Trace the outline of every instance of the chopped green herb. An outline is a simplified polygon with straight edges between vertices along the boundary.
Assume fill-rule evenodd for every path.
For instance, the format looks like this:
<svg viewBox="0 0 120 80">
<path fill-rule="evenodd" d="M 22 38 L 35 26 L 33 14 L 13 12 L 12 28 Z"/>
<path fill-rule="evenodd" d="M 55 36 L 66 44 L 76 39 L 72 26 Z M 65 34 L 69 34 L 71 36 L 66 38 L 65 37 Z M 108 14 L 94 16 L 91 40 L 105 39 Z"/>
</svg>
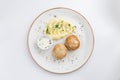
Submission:
<svg viewBox="0 0 120 80">
<path fill-rule="evenodd" d="M 59 25 L 57 25 L 59 24 L 55 25 L 55 28 L 58 28 Z"/>
<path fill-rule="evenodd" d="M 48 31 L 48 27 L 46 30 L 46 34 L 50 34 L 49 29 Z"/>
<path fill-rule="evenodd" d="M 67 25 L 70 26 L 70 24 Z"/>
</svg>

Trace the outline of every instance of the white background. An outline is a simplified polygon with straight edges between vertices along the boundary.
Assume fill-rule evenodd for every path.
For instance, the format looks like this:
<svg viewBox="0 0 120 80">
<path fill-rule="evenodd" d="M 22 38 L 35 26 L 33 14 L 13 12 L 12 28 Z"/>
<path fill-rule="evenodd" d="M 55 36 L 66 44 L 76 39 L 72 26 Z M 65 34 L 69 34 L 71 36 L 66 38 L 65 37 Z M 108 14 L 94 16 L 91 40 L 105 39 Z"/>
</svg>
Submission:
<svg viewBox="0 0 120 80">
<path fill-rule="evenodd" d="M 0 80 L 120 80 L 120 14 L 120 0 L 0 0 Z M 54 7 L 65 7 L 73 9 L 79 12 L 87 18 L 87 19 L 90 23 L 94 31 L 95 39 L 95 47 L 93 53 L 93 54 L 85 66 L 80 69 L 79 70 L 69 74 L 60 74 L 62 75 L 57 74 L 53 74 L 45 71 L 38 66 L 32 59 L 28 51 L 27 44 L 27 33 L 30 26 L 32 22 L 35 18 L 37 16 L 42 12 L 48 9 Z"/>
</svg>

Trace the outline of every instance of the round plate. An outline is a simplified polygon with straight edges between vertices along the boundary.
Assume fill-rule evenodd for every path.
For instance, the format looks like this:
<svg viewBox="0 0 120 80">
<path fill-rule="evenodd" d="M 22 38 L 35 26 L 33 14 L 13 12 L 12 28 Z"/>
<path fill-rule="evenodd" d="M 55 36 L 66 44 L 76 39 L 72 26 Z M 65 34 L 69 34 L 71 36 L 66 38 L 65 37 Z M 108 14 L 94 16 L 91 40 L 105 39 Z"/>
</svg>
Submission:
<svg viewBox="0 0 120 80">
<path fill-rule="evenodd" d="M 91 55 L 93 50 L 94 44 L 94 39 L 93 32 L 90 25 L 86 19 L 79 13 L 71 9 L 59 7 L 60 8 L 53 8 L 46 11 L 40 14 L 33 22 L 29 30 L 28 35 L 28 47 L 31 55 L 34 61 L 41 67 L 46 70 L 50 72 L 57 73 L 67 73 L 72 72 L 80 68 L 87 62 Z M 66 57 L 60 60 L 56 60 L 53 56 L 52 54 L 52 50 L 55 44 L 60 43 L 64 44 L 65 40 L 66 37 L 60 40 L 54 41 L 54 45 L 50 49 L 45 51 L 42 51 L 37 47 L 36 43 L 36 39 L 37 41 L 38 36 L 42 36 L 44 35 L 43 31 L 46 26 L 47 22 L 52 18 L 56 18 L 65 19 L 63 20 L 68 21 L 75 25 L 76 27 L 77 28 L 75 33 L 74 33 L 79 39 L 81 43 L 79 48 L 76 50 L 72 51 L 68 51 L 68 53 Z"/>
</svg>

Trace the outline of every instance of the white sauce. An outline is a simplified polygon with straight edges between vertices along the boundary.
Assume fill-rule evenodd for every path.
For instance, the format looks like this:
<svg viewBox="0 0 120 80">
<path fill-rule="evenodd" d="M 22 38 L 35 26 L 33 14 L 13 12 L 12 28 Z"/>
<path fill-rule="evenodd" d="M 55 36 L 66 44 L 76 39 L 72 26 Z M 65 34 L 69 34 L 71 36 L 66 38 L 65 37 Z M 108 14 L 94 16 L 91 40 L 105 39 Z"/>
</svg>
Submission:
<svg viewBox="0 0 120 80">
<path fill-rule="evenodd" d="M 40 37 L 37 42 L 38 47 L 43 50 L 49 49 L 52 45 L 53 44 L 52 40 L 48 37 L 42 36 L 44 37 Z"/>
</svg>

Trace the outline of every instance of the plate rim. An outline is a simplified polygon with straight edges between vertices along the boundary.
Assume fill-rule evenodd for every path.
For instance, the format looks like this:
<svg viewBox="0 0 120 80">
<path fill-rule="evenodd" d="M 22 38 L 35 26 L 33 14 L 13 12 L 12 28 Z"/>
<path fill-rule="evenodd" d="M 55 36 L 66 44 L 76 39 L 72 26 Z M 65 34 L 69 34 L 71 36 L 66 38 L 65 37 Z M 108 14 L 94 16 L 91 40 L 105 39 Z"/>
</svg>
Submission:
<svg viewBox="0 0 120 80">
<path fill-rule="evenodd" d="M 95 40 L 94 41 L 95 37 L 94 39 L 94 33 L 92 28 L 90 24 L 86 18 L 79 12 L 73 9 L 64 7 L 53 7 L 55 8 L 50 8 L 42 12 L 36 17 L 35 18 L 32 22 L 32 23 L 29 28 L 27 34 L 27 45 L 28 51 L 31 56 L 31 57 L 33 60 L 39 67 L 48 72 L 56 74 L 66 74 L 74 72 L 80 69 L 87 63 L 90 58 L 92 54 L 93 53 Z M 89 56 L 85 62 L 79 67 L 72 71 L 64 72 L 56 72 L 50 71 L 46 69 L 39 64 L 38 63 L 33 57 L 29 46 L 29 35 L 32 27 L 35 21 L 43 14 L 49 11 L 54 10 L 55 9 L 63 9 L 70 10 L 76 13 L 81 16 L 85 19 L 89 26 L 87 26 L 91 28 L 90 29 L 92 33 L 93 42 L 92 49 Z"/>
</svg>

